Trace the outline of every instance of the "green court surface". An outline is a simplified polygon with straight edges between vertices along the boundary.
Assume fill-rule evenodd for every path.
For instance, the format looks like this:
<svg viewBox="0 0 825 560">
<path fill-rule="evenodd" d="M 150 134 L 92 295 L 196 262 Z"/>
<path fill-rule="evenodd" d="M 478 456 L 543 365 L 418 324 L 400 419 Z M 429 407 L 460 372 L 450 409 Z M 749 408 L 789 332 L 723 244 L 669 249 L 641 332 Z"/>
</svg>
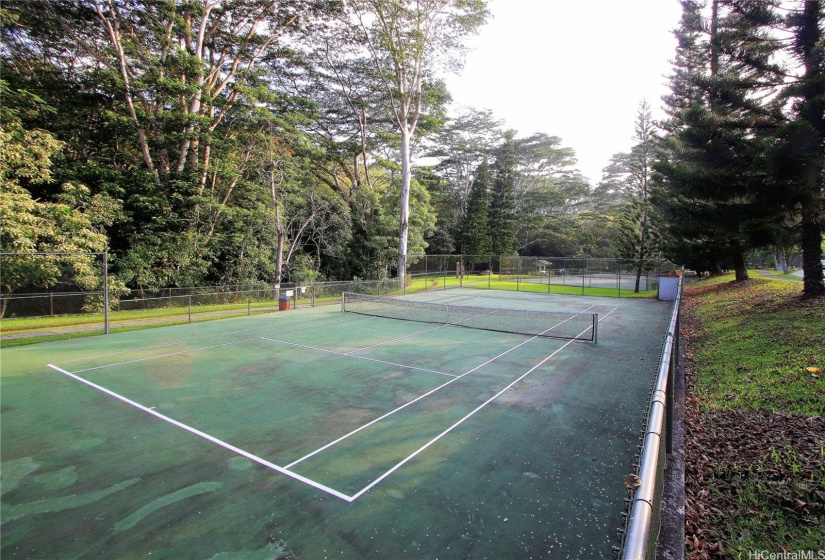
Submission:
<svg viewBox="0 0 825 560">
<path fill-rule="evenodd" d="M 2 558 L 305 559 L 340 558 L 609 558 L 624 505 L 626 475 L 633 471 L 633 460 L 672 305 L 656 301 L 454 289 L 405 298 L 476 307 L 599 313 L 598 343 L 545 338 L 351 314 L 330 306 L 3 349 L 0 403 L 2 407 Z"/>
</svg>

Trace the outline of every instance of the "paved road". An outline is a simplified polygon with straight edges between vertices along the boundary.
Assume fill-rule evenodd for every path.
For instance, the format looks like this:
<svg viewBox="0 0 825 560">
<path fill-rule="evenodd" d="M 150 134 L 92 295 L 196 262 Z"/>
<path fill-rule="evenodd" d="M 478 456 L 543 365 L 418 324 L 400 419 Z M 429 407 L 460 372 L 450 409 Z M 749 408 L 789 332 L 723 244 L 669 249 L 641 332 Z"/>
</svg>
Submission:
<svg viewBox="0 0 825 560">
<path fill-rule="evenodd" d="M 784 276 L 779 274 L 772 270 L 757 270 L 758 273 L 765 276 L 776 279 L 794 282 L 801 282 L 803 277 L 803 272 L 801 269 L 792 272 L 791 274 L 793 277 Z"/>
</svg>

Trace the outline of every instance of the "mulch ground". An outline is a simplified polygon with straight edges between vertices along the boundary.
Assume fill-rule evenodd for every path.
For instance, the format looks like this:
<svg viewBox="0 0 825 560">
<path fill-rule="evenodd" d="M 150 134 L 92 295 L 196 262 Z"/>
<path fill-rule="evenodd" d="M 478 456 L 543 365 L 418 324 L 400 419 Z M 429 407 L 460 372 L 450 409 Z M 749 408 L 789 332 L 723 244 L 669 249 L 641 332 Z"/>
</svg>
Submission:
<svg viewBox="0 0 825 560">
<path fill-rule="evenodd" d="M 822 477 L 823 447 L 825 440 L 825 418 L 775 414 L 765 410 L 709 410 L 693 394 L 697 364 L 692 350 L 704 335 L 695 314 L 698 302 L 688 294 L 684 301 L 682 327 L 685 355 L 686 384 L 685 505 L 686 527 L 686 558 L 693 560 L 734 557 L 728 549 L 735 536 L 728 534 L 726 520 L 744 516 L 757 517 L 764 516 L 760 509 L 782 508 L 786 517 L 796 522 L 816 526 L 825 514 L 825 494 L 816 478 Z M 781 528 L 771 525 L 772 516 L 765 515 L 765 534 L 781 532 Z M 758 488 L 758 502 L 765 505 L 756 508 L 748 497 L 754 494 L 754 488 Z M 782 534 L 777 534 L 777 552 L 788 551 L 782 546 Z"/>
</svg>

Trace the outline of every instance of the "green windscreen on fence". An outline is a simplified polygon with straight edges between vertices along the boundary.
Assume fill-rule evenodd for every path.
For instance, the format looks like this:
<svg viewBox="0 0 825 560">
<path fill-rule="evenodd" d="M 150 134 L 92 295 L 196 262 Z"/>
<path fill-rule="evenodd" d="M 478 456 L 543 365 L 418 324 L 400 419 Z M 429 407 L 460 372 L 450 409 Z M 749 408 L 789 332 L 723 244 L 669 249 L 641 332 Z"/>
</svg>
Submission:
<svg viewBox="0 0 825 560">
<path fill-rule="evenodd" d="M 598 314 L 555 311 L 537 311 L 453 305 L 429 302 L 416 301 L 346 292 L 342 296 L 342 311 L 371 316 L 449 325 L 485 330 L 544 337 L 596 341 L 597 333 Z"/>
</svg>

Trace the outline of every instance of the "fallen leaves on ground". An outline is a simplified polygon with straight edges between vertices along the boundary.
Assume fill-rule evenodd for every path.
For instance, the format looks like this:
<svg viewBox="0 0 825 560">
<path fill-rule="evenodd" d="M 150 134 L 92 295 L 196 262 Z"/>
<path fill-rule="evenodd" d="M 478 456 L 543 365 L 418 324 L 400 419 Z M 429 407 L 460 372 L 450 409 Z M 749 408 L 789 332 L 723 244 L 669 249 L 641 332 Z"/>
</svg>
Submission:
<svg viewBox="0 0 825 560">
<path fill-rule="evenodd" d="M 708 290 L 731 290 L 735 286 L 715 285 L 688 294 L 684 300 L 682 320 L 682 334 L 686 375 L 686 419 L 685 472 L 686 559 L 701 560 L 733 557 L 729 549 L 732 536 L 728 532 L 731 520 L 748 516 L 765 520 L 765 535 L 772 531 L 770 509 L 781 508 L 785 517 L 799 523 L 815 526 L 825 520 L 825 492 L 822 485 L 825 438 L 825 420 L 820 416 L 785 415 L 751 409 L 717 410 L 706 407 L 694 393 L 696 363 L 694 351 L 707 336 L 697 318 L 697 295 Z M 776 298 L 749 292 L 747 305 L 763 310 L 777 307 Z M 797 304 L 790 300 L 778 304 L 784 306 Z M 810 303 L 802 301 L 798 305 L 805 307 Z"/>
</svg>

